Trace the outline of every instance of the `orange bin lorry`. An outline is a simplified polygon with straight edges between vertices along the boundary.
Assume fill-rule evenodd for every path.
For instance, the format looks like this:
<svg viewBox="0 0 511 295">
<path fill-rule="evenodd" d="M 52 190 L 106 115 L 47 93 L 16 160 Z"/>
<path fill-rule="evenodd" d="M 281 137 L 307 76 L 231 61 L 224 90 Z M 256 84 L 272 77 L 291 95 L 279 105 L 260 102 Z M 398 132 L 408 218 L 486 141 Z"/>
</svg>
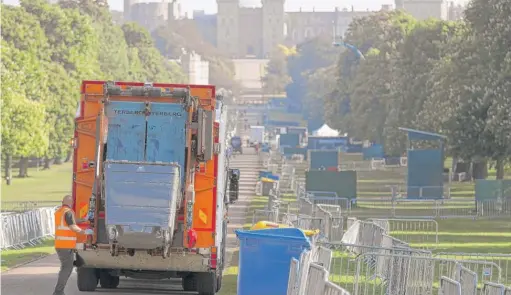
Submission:
<svg viewBox="0 0 511 295">
<path fill-rule="evenodd" d="M 225 156 L 226 126 L 226 115 L 223 111 L 221 98 L 216 95 L 215 86 L 154 83 L 96 81 L 83 81 L 75 125 L 72 191 L 77 215 L 89 221 L 79 226 L 93 229 L 93 236 L 78 236 L 76 262 L 79 291 L 95 291 L 99 284 L 102 288 L 117 288 L 121 276 L 150 279 L 160 279 L 181 277 L 184 291 L 195 291 L 203 295 L 215 294 L 221 288 L 226 242 L 226 221 L 228 199 L 226 195 L 227 177 L 230 172 Z"/>
</svg>

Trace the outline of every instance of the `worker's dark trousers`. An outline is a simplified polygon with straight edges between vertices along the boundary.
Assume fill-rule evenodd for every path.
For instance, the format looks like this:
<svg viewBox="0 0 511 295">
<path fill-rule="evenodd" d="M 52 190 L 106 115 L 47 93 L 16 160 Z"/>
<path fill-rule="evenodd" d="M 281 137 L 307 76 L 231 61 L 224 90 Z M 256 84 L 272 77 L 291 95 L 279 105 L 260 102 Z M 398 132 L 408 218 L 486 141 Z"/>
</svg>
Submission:
<svg viewBox="0 0 511 295">
<path fill-rule="evenodd" d="M 72 273 L 74 266 L 73 264 L 74 260 L 74 251 L 70 249 L 56 249 L 57 254 L 61 263 L 60 272 L 59 270 L 58 279 L 53 295 L 65 295 L 64 290 L 66 285 L 69 278 Z"/>
</svg>

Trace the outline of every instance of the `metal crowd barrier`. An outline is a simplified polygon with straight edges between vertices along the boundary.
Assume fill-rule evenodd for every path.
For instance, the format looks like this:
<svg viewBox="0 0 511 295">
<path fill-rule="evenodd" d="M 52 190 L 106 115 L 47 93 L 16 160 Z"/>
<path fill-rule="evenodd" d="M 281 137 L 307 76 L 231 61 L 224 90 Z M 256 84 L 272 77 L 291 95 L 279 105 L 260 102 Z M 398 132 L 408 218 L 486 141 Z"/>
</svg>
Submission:
<svg viewBox="0 0 511 295">
<path fill-rule="evenodd" d="M 477 202 L 473 199 L 414 200 L 392 198 L 388 199 L 358 199 L 356 207 L 350 208 L 351 203 L 346 204 L 332 203 L 333 198 L 320 196 L 326 192 L 307 192 L 302 181 L 295 179 L 292 188 L 296 194 L 296 201 L 299 209 L 297 214 L 285 214 L 285 221 L 289 224 L 306 229 L 312 228 L 319 229 L 325 239 L 316 239 L 315 244 L 330 250 L 333 257 L 328 266 L 318 263 L 319 258 L 312 253 L 303 253 L 299 260 L 294 259 L 291 263 L 289 282 L 288 295 L 318 294 L 323 295 L 437 295 L 510 295 L 508 271 L 511 260 L 508 254 L 439 253 L 433 255 L 431 251 L 437 248 L 439 237 L 438 223 L 432 218 L 486 218 L 508 216 L 511 211 L 511 200 L 484 202 Z M 341 239 L 333 238 L 334 231 L 332 225 L 335 217 L 347 220 L 346 232 L 340 231 Z M 349 216 L 364 216 L 362 209 L 369 209 L 374 206 L 381 215 L 374 215 L 373 211 L 366 222 Z M 420 247 L 411 249 L 411 244 Z"/>
<path fill-rule="evenodd" d="M 477 201 L 472 198 L 460 198 L 435 200 L 376 198 L 362 198 L 356 200 L 357 207 L 347 214 L 359 217 L 363 216 L 383 218 L 430 219 L 455 219 L 459 218 L 476 219 L 483 218 L 487 219 L 496 218 L 508 218 L 511 214 L 511 199 L 484 201 Z"/>
<path fill-rule="evenodd" d="M 507 287 L 502 284 L 494 283 L 490 282 L 486 282 L 483 287 L 482 291 L 482 295 L 506 295 L 511 294 L 511 289 L 509 288 L 505 288 Z"/>
<path fill-rule="evenodd" d="M 2 223 L 0 230 L 0 249 L 21 249 L 28 245 L 34 246 L 41 243 L 42 239 L 54 235 L 55 230 L 54 225 L 54 217 L 55 207 L 50 208 L 40 208 L 21 213 L 2 213 L 0 216 Z"/>
<path fill-rule="evenodd" d="M 327 266 L 325 264 L 329 265 L 332 259 L 332 252 L 327 249 L 319 247 L 314 247 L 310 251 L 306 251 L 302 253 L 299 260 L 293 258 L 290 267 L 290 273 L 288 283 L 287 295 L 351 295 L 347 291 L 332 282 L 329 281 L 330 273 Z"/>
<path fill-rule="evenodd" d="M 385 219 L 371 218 L 367 220 L 377 224 L 386 230 L 391 235 L 407 243 L 416 244 L 414 247 L 423 248 L 432 250 L 437 248 L 439 240 L 438 231 L 439 233 L 439 226 L 437 220 L 427 219 Z"/>
<path fill-rule="evenodd" d="M 61 201 L 40 200 L 42 201 L 5 201 L 1 202 L 1 208 L 2 212 L 24 212 L 32 210 L 39 208 L 48 208 L 56 206 L 60 206 Z"/>
<path fill-rule="evenodd" d="M 478 253 L 456 252 L 438 252 L 433 255 L 438 258 L 451 259 L 465 260 L 476 261 L 485 261 L 494 263 L 500 267 L 502 271 L 502 277 L 500 278 L 500 282 L 506 285 L 511 286 L 511 254 L 497 253 Z M 479 269 L 472 269 L 477 273 L 489 273 L 480 269 Z M 468 291 L 467 294 L 471 294 Z"/>
<path fill-rule="evenodd" d="M 461 284 L 458 282 L 454 280 L 444 276 L 442 276 L 440 282 L 440 293 L 438 294 L 445 295 L 462 295 L 462 291 Z"/>
</svg>

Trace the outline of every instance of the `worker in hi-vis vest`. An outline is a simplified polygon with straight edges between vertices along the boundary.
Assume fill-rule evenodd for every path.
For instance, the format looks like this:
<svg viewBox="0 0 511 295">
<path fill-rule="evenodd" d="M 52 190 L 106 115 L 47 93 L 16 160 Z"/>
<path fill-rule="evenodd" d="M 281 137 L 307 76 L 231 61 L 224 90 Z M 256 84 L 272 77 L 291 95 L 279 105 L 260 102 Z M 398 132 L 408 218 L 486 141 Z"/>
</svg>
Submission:
<svg viewBox="0 0 511 295">
<path fill-rule="evenodd" d="M 65 295 L 64 290 L 68 280 L 73 270 L 74 264 L 74 257 L 76 249 L 77 234 L 92 235 L 92 229 L 83 230 L 76 224 L 84 222 L 87 220 L 76 220 L 74 211 L 73 210 L 73 199 L 70 195 L 66 195 L 62 201 L 62 205 L 55 213 L 55 248 L 61 264 L 60 270 L 58 276 L 58 280 L 53 295 Z"/>
</svg>

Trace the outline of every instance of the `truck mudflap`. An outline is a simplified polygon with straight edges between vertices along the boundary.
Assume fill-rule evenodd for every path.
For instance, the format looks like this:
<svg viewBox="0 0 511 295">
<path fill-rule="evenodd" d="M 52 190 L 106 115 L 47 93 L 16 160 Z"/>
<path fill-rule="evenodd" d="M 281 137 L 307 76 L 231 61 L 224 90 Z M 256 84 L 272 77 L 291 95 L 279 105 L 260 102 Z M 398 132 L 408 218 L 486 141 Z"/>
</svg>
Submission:
<svg viewBox="0 0 511 295">
<path fill-rule="evenodd" d="M 163 163 L 139 163 L 115 161 L 106 161 L 104 166 L 105 212 L 106 226 L 109 243 L 121 248 L 149 250 L 159 248 L 169 248 L 172 242 L 174 230 L 174 222 L 181 199 L 179 166 L 175 164 Z"/>
<path fill-rule="evenodd" d="M 107 248 L 100 248 L 83 250 L 82 246 L 77 251 L 77 259 L 79 259 L 82 267 L 105 269 L 133 269 L 140 270 L 163 271 L 190 272 L 211 272 L 211 255 L 191 252 L 172 252 L 166 259 L 159 255 L 151 255 L 145 251 L 137 251 L 130 253 L 121 253 L 117 256 L 112 256 L 110 252 Z"/>
</svg>

